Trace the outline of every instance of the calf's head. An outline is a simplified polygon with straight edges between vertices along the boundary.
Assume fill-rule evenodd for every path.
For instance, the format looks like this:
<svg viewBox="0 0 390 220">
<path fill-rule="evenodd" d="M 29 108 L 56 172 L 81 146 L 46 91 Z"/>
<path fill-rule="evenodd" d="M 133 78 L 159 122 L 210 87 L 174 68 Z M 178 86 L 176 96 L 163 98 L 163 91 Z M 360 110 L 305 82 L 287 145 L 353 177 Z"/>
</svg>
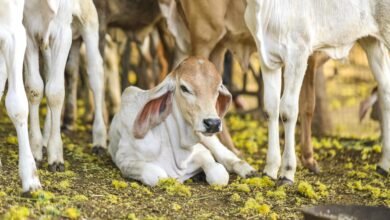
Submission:
<svg viewBox="0 0 390 220">
<path fill-rule="evenodd" d="M 221 131 L 222 129 L 222 119 L 226 113 L 231 103 L 231 95 L 222 83 L 222 78 L 212 63 L 205 59 L 196 57 L 190 57 L 179 64 L 179 66 L 160 84 L 149 92 L 149 97 L 147 102 L 138 114 L 134 124 L 134 136 L 137 138 L 143 138 L 149 129 L 164 121 L 166 117 L 174 111 L 179 112 L 182 116 L 187 124 L 197 133 L 209 136 Z"/>
</svg>

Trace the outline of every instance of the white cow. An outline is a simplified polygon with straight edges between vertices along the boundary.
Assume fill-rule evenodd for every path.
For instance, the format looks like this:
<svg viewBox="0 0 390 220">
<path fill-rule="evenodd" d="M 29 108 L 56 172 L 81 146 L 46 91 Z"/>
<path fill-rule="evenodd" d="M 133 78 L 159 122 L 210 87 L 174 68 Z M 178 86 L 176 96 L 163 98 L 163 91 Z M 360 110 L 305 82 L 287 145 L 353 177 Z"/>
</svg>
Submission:
<svg viewBox="0 0 390 220">
<path fill-rule="evenodd" d="M 23 60 L 26 48 L 26 34 L 25 29 L 22 23 L 23 14 L 24 0 L 0 0 L 0 99 L 4 92 L 5 84 L 8 78 L 8 91 L 6 99 L 6 106 L 8 114 L 12 121 L 17 131 L 17 135 L 19 144 L 19 172 L 22 182 L 23 193 L 40 188 L 40 182 L 38 178 L 34 159 L 30 148 L 27 125 L 28 117 L 28 103 L 23 83 Z"/>
<path fill-rule="evenodd" d="M 81 35 L 86 45 L 88 57 L 88 66 L 87 71 L 89 76 L 90 84 L 94 94 L 96 106 L 95 118 L 93 126 L 93 142 L 94 146 L 106 148 L 106 129 L 103 118 L 103 84 L 104 80 L 102 60 L 98 47 L 99 38 L 97 13 L 92 0 L 27 0 L 24 9 L 24 24 L 27 30 L 28 37 L 25 64 L 26 89 L 30 105 L 30 140 L 34 158 L 38 161 L 42 161 L 42 147 L 47 145 L 49 168 L 52 171 L 64 171 L 63 146 L 61 136 L 60 127 L 61 111 L 64 99 L 64 71 L 66 62 L 72 42 L 72 26 L 74 31 L 74 35 Z M 45 93 L 47 98 L 48 110 L 44 130 L 44 137 L 42 137 L 39 122 L 39 105 L 43 96 L 44 83 L 41 77 L 39 65 L 39 57 L 40 51 L 44 60 Z"/>
<path fill-rule="evenodd" d="M 113 160 L 125 177 L 138 180 L 147 185 L 153 186 L 157 184 L 160 178 L 171 177 L 183 181 L 191 177 L 201 170 L 205 171 L 207 183 L 226 185 L 229 179 L 228 170 L 236 173 L 242 177 L 247 177 L 254 174 L 255 170 L 222 145 L 214 134 L 222 130 L 221 119 L 225 114 L 231 102 L 231 96 L 227 89 L 223 86 L 221 77 L 213 64 L 206 60 L 199 58 L 193 57 L 185 60 L 160 84 L 153 89 L 144 91 L 135 87 L 130 87 L 125 90 L 122 96 L 121 109 L 114 118 L 111 125 L 109 135 L 110 142 L 108 150 Z M 215 161 L 214 156 L 219 163 Z"/>
<path fill-rule="evenodd" d="M 246 22 L 256 41 L 262 63 L 262 68 L 264 83 L 264 104 L 269 120 L 269 147 L 264 172 L 272 178 L 277 178 L 278 170 L 281 165 L 280 177 L 283 182 L 289 182 L 294 180 L 296 164 L 294 132 L 298 114 L 298 102 L 300 90 L 307 64 L 308 57 L 315 51 L 323 51 L 333 58 L 341 58 L 347 55 L 355 42 L 359 42 L 367 54 L 372 71 L 378 83 L 382 106 L 383 118 L 383 154 L 378 166 L 378 171 L 385 173 L 389 171 L 390 164 L 390 62 L 388 50 L 390 46 L 390 0 L 276 0 L 248 0 L 245 15 Z M 280 155 L 278 119 L 280 115 L 284 122 L 285 134 L 285 146 L 282 159 Z M 284 65 L 285 70 L 283 74 L 284 80 L 284 91 L 280 100 L 281 82 L 281 70 Z"/>
</svg>

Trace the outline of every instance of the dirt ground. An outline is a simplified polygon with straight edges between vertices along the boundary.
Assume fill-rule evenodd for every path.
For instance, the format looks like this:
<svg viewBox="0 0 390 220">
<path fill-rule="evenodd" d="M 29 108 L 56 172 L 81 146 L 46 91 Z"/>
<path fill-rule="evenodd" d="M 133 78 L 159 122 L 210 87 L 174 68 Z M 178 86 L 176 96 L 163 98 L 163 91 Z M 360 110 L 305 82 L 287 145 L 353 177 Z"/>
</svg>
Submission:
<svg viewBox="0 0 390 220">
<path fill-rule="evenodd" d="M 210 186 L 199 176 L 181 185 L 169 179 L 155 188 L 145 187 L 135 181 L 123 179 L 108 156 L 101 158 L 91 155 L 91 139 L 89 127 L 79 125 L 76 132 L 69 134 L 63 134 L 65 148 L 66 172 L 53 174 L 47 171 L 47 163 L 38 171 L 44 190 L 33 194 L 33 198 L 25 198 L 21 196 L 17 165 L 17 146 L 12 125 L 6 117 L 1 117 L 0 128 L 0 155 L 3 166 L 0 171 L 0 215 L 4 219 L 60 219 L 64 218 L 107 219 L 257 219 L 296 219 L 301 217 L 300 208 L 318 204 L 356 204 L 390 206 L 390 179 L 377 175 L 374 171 L 374 162 L 378 160 L 381 148 L 375 140 L 365 139 L 319 139 L 314 141 L 317 156 L 323 172 L 319 175 L 314 175 L 299 166 L 294 185 L 278 188 L 273 181 L 265 177 L 245 180 L 232 175 L 230 183 L 227 187 Z M 263 125 L 247 116 L 242 118 L 233 115 L 229 117 L 228 124 L 234 131 L 234 141 L 245 154 L 245 158 L 255 167 L 260 170 L 264 167 L 267 133 Z"/>
</svg>

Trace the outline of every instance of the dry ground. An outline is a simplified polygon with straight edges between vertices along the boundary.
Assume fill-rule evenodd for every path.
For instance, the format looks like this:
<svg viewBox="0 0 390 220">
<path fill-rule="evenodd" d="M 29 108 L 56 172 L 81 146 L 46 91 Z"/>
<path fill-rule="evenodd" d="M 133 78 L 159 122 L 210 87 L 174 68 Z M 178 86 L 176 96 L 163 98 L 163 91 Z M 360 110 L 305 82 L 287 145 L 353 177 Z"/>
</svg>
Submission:
<svg viewBox="0 0 390 220">
<path fill-rule="evenodd" d="M 301 167 L 297 170 L 296 184 L 278 189 L 272 181 L 266 178 L 253 178 L 249 180 L 243 180 L 232 175 L 230 184 L 226 187 L 208 186 L 200 176 L 182 186 L 170 181 L 156 188 L 143 187 L 135 181 L 123 179 L 108 157 L 98 158 L 90 154 L 90 132 L 86 126 L 78 126 L 78 131 L 64 136 L 65 146 L 66 172 L 52 174 L 47 171 L 47 163 L 39 171 L 44 190 L 33 195 L 32 199 L 21 197 L 17 166 L 17 146 L 14 139 L 15 132 L 9 121 L 3 116 L 0 125 L 0 149 L 3 166 L 0 171 L 0 216 L 6 219 L 17 219 L 26 215 L 31 219 L 56 219 L 70 217 L 75 218 L 98 219 L 236 219 L 276 218 L 283 219 L 301 217 L 300 208 L 310 205 L 335 203 L 342 204 L 390 205 L 390 179 L 376 175 L 374 171 L 374 163 L 378 158 L 381 147 L 373 140 L 347 139 L 323 139 L 314 141 L 316 150 L 323 172 L 317 176 L 310 173 Z M 231 116 L 228 124 L 234 129 L 234 139 L 238 147 L 244 151 L 246 159 L 258 169 L 263 169 L 266 147 L 266 129 L 248 116 L 243 118 Z"/>
</svg>

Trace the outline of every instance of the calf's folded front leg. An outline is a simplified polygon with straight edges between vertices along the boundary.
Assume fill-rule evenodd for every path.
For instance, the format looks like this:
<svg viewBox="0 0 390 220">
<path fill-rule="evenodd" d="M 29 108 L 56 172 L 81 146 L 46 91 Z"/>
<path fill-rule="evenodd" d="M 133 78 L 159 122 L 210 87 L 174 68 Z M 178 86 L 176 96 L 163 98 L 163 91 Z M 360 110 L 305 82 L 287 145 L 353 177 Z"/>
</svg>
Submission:
<svg viewBox="0 0 390 220">
<path fill-rule="evenodd" d="M 203 170 L 206 176 L 206 181 L 211 185 L 227 185 L 229 180 L 229 175 L 225 168 L 222 164 L 216 162 L 213 156 L 209 150 L 203 145 L 201 144 L 197 144 L 193 146 L 193 150 L 192 154 L 189 159 L 191 164 L 195 165 L 195 167 L 201 167 Z M 191 167 L 188 164 L 187 167 Z"/>
<path fill-rule="evenodd" d="M 211 151 L 212 154 L 216 159 L 219 162 L 230 172 L 233 172 L 244 178 L 247 178 L 256 175 L 256 170 L 253 168 L 247 163 L 239 158 L 232 152 L 223 145 L 216 136 L 213 136 L 209 137 L 203 136 L 201 140 L 201 142 L 207 149 Z"/>
</svg>

